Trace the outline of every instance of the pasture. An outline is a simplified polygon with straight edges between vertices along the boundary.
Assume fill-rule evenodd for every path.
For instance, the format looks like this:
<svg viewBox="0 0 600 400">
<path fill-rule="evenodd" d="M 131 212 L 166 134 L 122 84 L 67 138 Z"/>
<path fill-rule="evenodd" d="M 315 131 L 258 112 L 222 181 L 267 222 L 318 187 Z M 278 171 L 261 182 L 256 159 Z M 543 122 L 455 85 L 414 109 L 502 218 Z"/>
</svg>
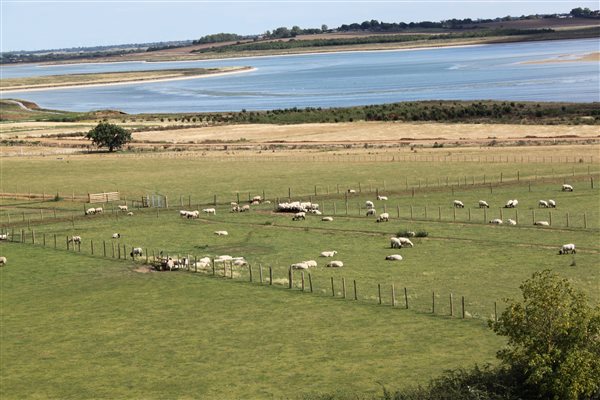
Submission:
<svg viewBox="0 0 600 400">
<path fill-rule="evenodd" d="M 494 317 L 494 302 L 501 312 L 503 298 L 519 296 L 519 284 L 534 272 L 547 267 L 569 278 L 596 303 L 600 301 L 600 196 L 598 164 L 577 163 L 391 162 L 310 162 L 308 157 L 291 155 L 286 159 L 230 161 L 196 158 L 139 158 L 127 156 L 3 159 L 2 192 L 47 193 L 48 199 L 2 198 L 0 225 L 17 243 L 2 242 L 1 251 L 10 261 L 2 270 L 2 397 L 113 397 L 298 398 L 309 393 L 342 391 L 367 395 L 379 389 L 378 381 L 390 389 L 425 382 L 445 369 L 492 361 L 502 342 L 486 328 L 486 319 Z M 146 256 L 160 253 L 196 257 L 226 254 L 246 257 L 253 269 L 252 283 L 249 267 L 226 268 L 225 278 L 222 269 L 143 273 Z M 169 197 L 169 209 L 133 209 L 133 217 L 116 211 L 116 204 L 96 204 L 105 208 L 103 215 L 83 216 L 83 210 L 91 205 L 69 199 L 71 195 L 117 190 L 129 201 L 157 192 Z M 335 217 L 329 223 L 310 213 L 305 221 L 292 221 L 291 214 L 272 212 L 277 199 L 316 201 L 324 215 Z M 402 230 L 427 231 L 428 237 L 414 238 L 415 248 L 391 249 L 389 238 Z M 263 195 L 274 203 L 255 206 L 248 213 L 230 213 L 229 201 L 246 201 L 248 196 Z M 289 264 L 314 258 L 319 266 L 306 272 L 303 292 L 300 272 L 294 272 L 294 289 L 288 289 Z M 211 206 L 217 198 L 216 214 L 193 219 L 179 218 L 179 209 L 200 209 Z M 365 200 L 373 200 L 378 213 L 388 211 L 392 220 L 382 224 L 365 215 Z M 336 250 L 345 267 L 333 270 L 324 266 L 328 259 L 318 257 L 323 250 Z M 81 249 L 66 250 L 66 236 L 82 235 Z M 565 243 L 576 243 L 578 254 L 558 256 L 558 248 Z M 518 226 L 487 224 L 492 218 L 517 218 Z M 142 247 L 146 254 L 134 261 L 126 255 L 133 246 Z M 557 209 L 538 208 L 539 199 L 556 199 Z M 520 199 L 517 209 L 502 208 L 507 199 Z M 551 227 L 533 227 L 533 220 L 551 220 Z M 386 261 L 384 256 L 397 253 L 404 257 L 400 262 Z M 575 192 L 561 192 L 563 181 L 575 185 Z M 452 208 L 454 198 L 465 202 L 465 209 Z M 491 204 L 489 210 L 476 207 L 480 198 Z M 390 197 L 387 202 L 375 200 L 377 191 Z M 212 232 L 226 229 L 230 235 L 219 237 Z M 466 318 L 461 318 L 461 300 L 464 296 Z M 273 285 L 268 282 L 268 267 L 273 272 Z M 354 196 L 345 194 L 349 187 L 358 190 Z M 395 290 L 396 306 L 392 306 L 392 284 Z M 35 385 L 25 384 L 25 376 L 35 380 Z M 453 318 L 450 314 L 450 293 L 453 297 Z M 110 239 L 113 232 L 121 233 L 121 239 Z M 405 310 L 404 287 L 410 306 Z M 309 293 L 308 272 L 314 289 Z M 124 258 L 116 258 L 122 245 Z"/>
</svg>

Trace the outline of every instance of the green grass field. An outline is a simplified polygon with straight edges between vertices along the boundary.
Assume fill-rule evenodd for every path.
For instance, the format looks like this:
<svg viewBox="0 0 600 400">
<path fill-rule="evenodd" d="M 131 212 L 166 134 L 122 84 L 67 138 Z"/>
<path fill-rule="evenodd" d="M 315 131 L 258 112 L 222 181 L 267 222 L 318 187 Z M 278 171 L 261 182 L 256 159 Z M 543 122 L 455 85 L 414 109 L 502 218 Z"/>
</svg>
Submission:
<svg viewBox="0 0 600 400">
<path fill-rule="evenodd" d="M 117 215 L 108 204 L 103 215 L 83 216 L 84 203 L 68 201 L 37 201 L 1 199 L 0 224 L 18 240 L 24 230 L 26 244 L 2 242 L 0 252 L 10 260 L 1 271 L 1 398 L 168 398 L 300 398 L 305 394 L 341 391 L 358 395 L 378 392 L 380 384 L 393 389 L 426 382 L 445 369 L 493 361 L 503 341 L 486 328 L 486 320 L 494 316 L 494 301 L 502 311 L 502 298 L 519 296 L 518 284 L 540 269 L 549 268 L 572 280 L 594 303 L 600 302 L 600 188 L 592 189 L 587 164 L 387 163 L 308 163 L 295 160 L 232 163 L 174 159 L 135 159 L 122 156 L 63 159 L 3 159 L 3 191 L 70 194 L 119 189 L 129 200 L 154 192 L 170 195 L 171 209 L 134 209 L 134 216 Z M 249 282 L 249 268 L 235 268 L 234 279 L 223 278 L 221 269 L 196 272 L 135 272 L 145 260 L 119 260 L 112 258 L 113 245 L 141 246 L 150 254 L 163 251 L 171 255 L 213 256 L 223 254 L 246 257 L 252 266 L 254 282 Z M 246 213 L 229 213 L 228 202 L 249 194 L 286 198 L 291 187 L 292 198 L 319 202 L 325 215 L 335 215 L 329 224 L 310 214 L 305 221 L 292 221 L 290 214 L 272 213 L 273 205 L 263 204 Z M 301 292 L 299 271 L 294 274 L 295 289 L 286 289 L 289 264 L 310 259 L 318 260 L 319 266 L 310 271 L 315 293 Z M 385 204 L 392 221 L 379 224 L 364 215 L 364 200 L 375 200 L 376 187 L 390 198 Z M 390 249 L 389 237 L 404 229 L 429 232 L 428 238 L 414 238 L 415 248 Z M 218 196 L 217 214 L 196 220 L 180 219 L 178 209 L 194 209 L 210 202 Z M 326 269 L 320 251 L 336 249 L 345 266 L 340 269 Z M 65 236 L 82 235 L 81 252 L 65 250 Z M 518 218 L 518 226 L 494 226 L 484 222 L 493 218 Z M 577 255 L 558 256 L 559 246 L 571 242 L 577 245 Z M 537 201 L 552 198 L 559 204 L 555 210 L 538 209 Z M 344 191 L 360 184 L 362 192 L 348 198 L 347 216 Z M 548 229 L 532 226 L 533 212 L 536 220 L 553 220 Z M 499 208 L 509 199 L 520 199 L 517 210 Z M 559 189 L 564 180 L 575 185 L 575 191 L 567 194 Z M 386 254 L 403 254 L 403 262 L 384 261 Z M 476 207 L 478 199 L 486 199 L 492 208 L 485 211 Z M 467 319 L 460 319 L 460 297 L 464 296 Z M 454 294 L 454 318 L 449 318 L 449 293 Z M 453 210 L 452 200 L 461 199 L 468 208 Z M 398 306 L 391 308 L 391 284 L 395 287 Z M 267 267 L 272 267 L 275 285 L 267 285 Z M 265 283 L 258 283 L 258 265 L 262 265 Z M 357 281 L 358 301 L 353 300 L 352 280 Z M 404 287 L 408 289 L 409 310 L 404 309 Z M 346 283 L 348 299 L 342 299 L 342 278 Z M 230 236 L 216 237 L 214 230 L 227 230 Z M 120 232 L 123 238 L 113 242 L 111 233 Z M 378 283 L 382 290 L 382 305 L 378 304 Z M 383 212 L 383 202 L 375 201 L 378 212 Z M 483 175 L 495 186 L 482 185 Z M 331 277 L 335 284 L 335 299 L 331 293 Z M 435 311 L 432 315 L 432 291 L 435 295 Z"/>
</svg>

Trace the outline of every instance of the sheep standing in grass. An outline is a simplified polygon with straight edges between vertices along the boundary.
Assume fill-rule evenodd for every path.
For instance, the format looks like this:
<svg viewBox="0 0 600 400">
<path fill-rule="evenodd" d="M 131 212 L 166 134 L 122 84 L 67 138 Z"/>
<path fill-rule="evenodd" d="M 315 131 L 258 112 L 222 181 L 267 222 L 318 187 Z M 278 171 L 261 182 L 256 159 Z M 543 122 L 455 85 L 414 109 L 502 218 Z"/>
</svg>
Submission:
<svg viewBox="0 0 600 400">
<path fill-rule="evenodd" d="M 386 196 L 378 195 L 377 198 L 377 200 L 382 201 L 387 201 L 388 199 L 388 197 Z"/>
<path fill-rule="evenodd" d="M 214 231 L 214 234 L 218 236 L 227 236 L 228 234 L 228 232 L 223 230 L 218 230 L 220 231 Z"/>
<path fill-rule="evenodd" d="M 508 200 L 504 207 L 505 208 L 515 208 L 518 204 L 518 200 L 514 199 L 515 200 L 510 199 L 512 200 Z"/>
<path fill-rule="evenodd" d="M 563 245 L 559 251 L 559 254 L 566 254 L 570 253 L 575 254 L 576 252 L 575 245 L 571 243 L 569 244 L 567 244 Z"/>
<path fill-rule="evenodd" d="M 489 204 L 485 201 L 483 200 L 479 200 L 478 204 L 479 206 L 479 208 L 489 208 Z"/>
<path fill-rule="evenodd" d="M 187 218 L 190 219 L 195 219 L 199 218 L 200 212 L 197 210 L 189 212 L 188 211 Z"/>
<path fill-rule="evenodd" d="M 370 209 L 374 208 L 374 203 L 371 201 L 367 201 L 366 200 L 365 205 L 368 209 Z"/>
<path fill-rule="evenodd" d="M 535 220 L 534 225 L 539 226 L 550 226 L 549 222 L 547 221 L 536 221 Z"/>
<path fill-rule="evenodd" d="M 295 263 L 291 265 L 291 268 L 294 269 L 300 269 L 305 270 L 309 268 L 309 267 L 306 263 L 302 262 L 300 263 Z"/>
<path fill-rule="evenodd" d="M 322 217 L 321 221 L 328 222 L 329 222 L 333 221 L 333 217 Z"/>
<path fill-rule="evenodd" d="M 320 256 L 323 257 L 332 257 L 337 254 L 337 251 L 333 250 L 335 251 L 324 251 L 320 253 Z"/>
<path fill-rule="evenodd" d="M 373 208 L 366 210 L 366 216 L 372 216 L 376 214 L 376 210 Z"/>
<path fill-rule="evenodd" d="M 96 208 L 95 209 L 95 213 L 98 214 L 103 213 L 103 209 L 102 207 L 98 207 Z"/>
<path fill-rule="evenodd" d="M 112 236 L 113 239 L 119 239 L 121 237 L 120 233 L 113 233 Z"/>
<path fill-rule="evenodd" d="M 94 215 L 96 213 L 96 209 L 94 208 L 88 208 L 85 212 L 86 215 Z"/>
<path fill-rule="evenodd" d="M 143 256 L 143 251 L 141 247 L 136 247 L 132 249 L 132 252 L 130 252 L 130 255 L 133 259 L 136 256 Z"/>
<path fill-rule="evenodd" d="M 304 220 L 306 219 L 306 213 L 304 212 L 297 212 L 292 219 L 293 221 Z"/>
<path fill-rule="evenodd" d="M 0 259 L 0 266 L 3 266 L 7 264 L 7 258 L 3 256 L 1 256 Z"/>
<path fill-rule="evenodd" d="M 389 213 L 381 213 L 377 218 L 376 222 L 389 222 Z"/>
<path fill-rule="evenodd" d="M 202 210 L 204 213 L 209 214 L 216 215 L 216 209 L 214 208 L 207 208 Z"/>
<path fill-rule="evenodd" d="M 356 190 L 352 189 L 348 189 L 347 192 L 349 194 L 356 194 Z"/>
<path fill-rule="evenodd" d="M 240 208 L 240 212 L 246 212 L 250 210 L 250 205 L 244 205 Z"/>
<path fill-rule="evenodd" d="M 331 261 L 326 265 L 327 267 L 336 268 L 340 268 L 344 265 L 342 261 Z"/>
<path fill-rule="evenodd" d="M 397 254 L 392 254 L 394 255 L 390 255 L 386 256 L 386 260 L 395 261 L 399 261 L 403 259 L 401 255 Z"/>
<path fill-rule="evenodd" d="M 77 244 L 81 244 L 82 241 L 81 236 L 73 236 L 67 240 L 69 241 L 67 242 Z"/>
<path fill-rule="evenodd" d="M 130 212 L 127 213 L 127 216 L 133 216 L 134 214 L 134 213 L 130 211 Z"/>
<path fill-rule="evenodd" d="M 516 221 L 512 219 L 508 219 L 507 222 L 508 224 L 513 226 L 517 225 L 517 222 Z"/>
<path fill-rule="evenodd" d="M 549 207 L 549 203 L 547 201 L 543 200 L 539 200 L 538 205 L 538 207 L 547 208 Z"/>
<path fill-rule="evenodd" d="M 397 239 L 399 240 L 402 246 L 408 246 L 412 248 L 414 245 L 411 240 L 405 237 L 398 237 Z"/>
<path fill-rule="evenodd" d="M 398 237 L 391 237 L 390 240 L 390 247 L 393 248 L 401 248 L 402 246 L 402 244 Z"/>
<path fill-rule="evenodd" d="M 244 259 L 235 259 L 237 260 L 233 260 L 233 265 L 236 266 L 242 267 L 243 266 L 248 266 L 248 262 Z"/>
<path fill-rule="evenodd" d="M 7 233 L 5 234 L 0 234 L 0 241 L 4 241 L 8 240 L 9 234 Z"/>
<path fill-rule="evenodd" d="M 317 263 L 315 260 L 307 260 L 302 262 L 307 265 L 309 268 L 313 268 L 317 267 L 318 264 Z"/>
<path fill-rule="evenodd" d="M 180 210 L 179 213 L 180 217 L 185 218 L 187 218 L 189 213 L 189 211 L 185 210 Z"/>
<path fill-rule="evenodd" d="M 119 212 L 120 211 L 128 211 L 128 206 L 126 205 L 118 205 Z"/>
<path fill-rule="evenodd" d="M 453 206 L 456 208 L 464 208 L 464 206 L 463 202 L 458 200 L 454 200 L 453 202 Z"/>
<path fill-rule="evenodd" d="M 549 201 L 548 199 L 548 204 L 550 208 L 556 208 L 556 204 L 555 200 L 550 199 Z"/>
<path fill-rule="evenodd" d="M 490 220 L 489 223 L 491 224 L 495 224 L 499 225 L 504 223 L 503 222 L 502 219 L 501 219 L 495 218 L 497 219 Z"/>
<path fill-rule="evenodd" d="M 562 191 L 567 191 L 572 192 L 574 189 L 572 185 L 567 184 L 563 184 L 562 187 Z"/>
</svg>

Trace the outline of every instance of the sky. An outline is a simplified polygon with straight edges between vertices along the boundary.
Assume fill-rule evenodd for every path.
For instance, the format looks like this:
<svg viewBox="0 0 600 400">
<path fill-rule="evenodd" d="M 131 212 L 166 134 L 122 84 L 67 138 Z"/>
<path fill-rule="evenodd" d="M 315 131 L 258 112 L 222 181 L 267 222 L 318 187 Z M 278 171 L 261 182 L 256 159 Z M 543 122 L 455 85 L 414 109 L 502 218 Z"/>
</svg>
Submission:
<svg viewBox="0 0 600 400">
<path fill-rule="evenodd" d="M 281 26 L 320 27 L 325 24 L 332 28 L 345 23 L 360 22 L 373 19 L 386 22 L 400 22 L 437 21 L 454 18 L 493 18 L 509 15 L 514 16 L 551 13 L 565 13 L 576 7 L 598 8 L 598 1 L 564 1 L 466 0 L 450 1 L 446 0 L 394 1 L 321 1 L 317 0 L 213 1 L 187 0 L 162 1 L 80 0 L 0 0 L 0 51 L 32 50 L 196 39 L 207 34 L 226 32 L 242 34 L 258 34 Z"/>
</svg>

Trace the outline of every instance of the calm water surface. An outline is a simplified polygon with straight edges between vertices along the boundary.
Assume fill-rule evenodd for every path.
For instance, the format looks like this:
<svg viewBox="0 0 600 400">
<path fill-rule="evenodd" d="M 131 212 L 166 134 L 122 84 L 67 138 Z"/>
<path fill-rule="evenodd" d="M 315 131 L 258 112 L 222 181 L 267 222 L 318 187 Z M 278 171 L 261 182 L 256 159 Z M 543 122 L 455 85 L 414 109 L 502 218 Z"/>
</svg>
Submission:
<svg viewBox="0 0 600 400">
<path fill-rule="evenodd" d="M 599 51 L 598 39 L 504 44 L 408 51 L 355 52 L 188 62 L 150 63 L 139 62 L 48 66 L 17 66 L 1 67 L 3 78 L 42 75 L 177 68 L 250 65 L 257 71 L 235 75 L 178 81 L 98 87 L 65 89 L 7 94 L 2 97 L 17 97 L 33 101 L 46 108 L 85 111 L 99 109 L 118 109 L 131 113 L 166 112 L 188 112 L 254 110 L 297 107 L 334 107 L 416 100 L 449 99 L 465 100 L 478 99 L 586 102 L 600 101 L 600 64 L 596 62 L 575 62 L 536 64 L 522 64 L 527 61 L 586 54 Z"/>
</svg>

